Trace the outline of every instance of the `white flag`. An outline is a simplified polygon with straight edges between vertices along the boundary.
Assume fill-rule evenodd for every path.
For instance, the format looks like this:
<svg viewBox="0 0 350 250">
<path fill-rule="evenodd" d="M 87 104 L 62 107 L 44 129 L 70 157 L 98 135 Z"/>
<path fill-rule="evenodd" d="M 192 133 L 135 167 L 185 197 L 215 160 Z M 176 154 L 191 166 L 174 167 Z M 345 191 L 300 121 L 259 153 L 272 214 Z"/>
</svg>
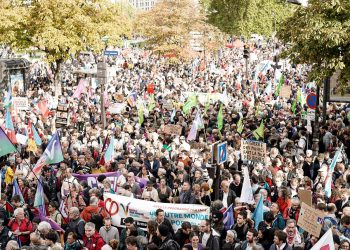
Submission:
<svg viewBox="0 0 350 250">
<path fill-rule="evenodd" d="M 318 241 L 311 249 L 312 250 L 335 250 L 335 248 L 333 238 L 332 229 L 329 229 Z"/>
<path fill-rule="evenodd" d="M 243 182 L 242 191 L 241 193 L 240 202 L 244 202 L 249 204 L 253 204 L 254 202 L 254 200 L 253 193 L 249 176 L 249 172 L 247 167 L 246 167 L 244 168 L 243 169 L 243 178 L 244 178 Z"/>
</svg>

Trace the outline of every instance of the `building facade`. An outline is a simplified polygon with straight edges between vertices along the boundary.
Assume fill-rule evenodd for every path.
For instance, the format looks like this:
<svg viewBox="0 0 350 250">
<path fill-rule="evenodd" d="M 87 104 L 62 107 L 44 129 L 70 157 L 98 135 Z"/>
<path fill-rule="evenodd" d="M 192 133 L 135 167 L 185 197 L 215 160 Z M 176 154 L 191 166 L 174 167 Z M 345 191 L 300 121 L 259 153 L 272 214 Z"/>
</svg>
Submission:
<svg viewBox="0 0 350 250">
<path fill-rule="evenodd" d="M 131 4 L 136 8 L 140 10 L 144 10 L 145 11 L 149 10 L 154 6 L 157 1 L 158 0 L 129 0 L 130 4 Z"/>
</svg>

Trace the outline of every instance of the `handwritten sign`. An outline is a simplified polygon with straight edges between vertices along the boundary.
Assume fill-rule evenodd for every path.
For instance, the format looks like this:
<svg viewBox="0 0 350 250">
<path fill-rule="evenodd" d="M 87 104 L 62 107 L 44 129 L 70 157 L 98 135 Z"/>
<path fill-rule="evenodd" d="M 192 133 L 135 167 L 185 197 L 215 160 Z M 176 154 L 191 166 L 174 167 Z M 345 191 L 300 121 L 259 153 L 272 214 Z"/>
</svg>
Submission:
<svg viewBox="0 0 350 250">
<path fill-rule="evenodd" d="M 319 237 L 322 228 L 323 220 L 324 216 L 322 212 L 315 209 L 303 202 L 301 206 L 301 208 L 297 225 L 312 235 Z"/>
<path fill-rule="evenodd" d="M 305 203 L 310 206 L 312 206 L 312 192 L 309 190 L 299 190 L 298 193 L 298 195 L 300 199 L 300 201 Z"/>
<path fill-rule="evenodd" d="M 166 134 L 173 135 L 173 134 L 177 135 L 181 135 L 182 131 L 182 127 L 179 125 L 167 124 L 169 125 L 165 125 L 164 128 L 163 132 Z"/>
<path fill-rule="evenodd" d="M 68 122 L 68 114 L 69 116 L 68 110 L 68 106 L 65 104 L 59 103 L 61 104 L 58 104 L 56 112 L 56 127 L 59 128 L 65 126 L 67 126 Z"/>
<path fill-rule="evenodd" d="M 287 85 L 283 85 L 282 87 L 281 85 L 280 96 L 280 97 L 289 99 L 291 94 L 292 94 L 292 91 L 291 86 Z"/>
<path fill-rule="evenodd" d="M 247 160 L 255 162 L 260 162 L 264 163 L 265 162 L 266 152 L 266 143 L 264 143 L 256 141 L 252 141 L 244 140 L 242 138 L 241 145 L 241 154 L 242 160 Z"/>
<path fill-rule="evenodd" d="M 28 98 L 26 97 L 12 97 L 12 103 L 15 109 L 20 110 L 28 110 L 29 106 Z"/>
</svg>

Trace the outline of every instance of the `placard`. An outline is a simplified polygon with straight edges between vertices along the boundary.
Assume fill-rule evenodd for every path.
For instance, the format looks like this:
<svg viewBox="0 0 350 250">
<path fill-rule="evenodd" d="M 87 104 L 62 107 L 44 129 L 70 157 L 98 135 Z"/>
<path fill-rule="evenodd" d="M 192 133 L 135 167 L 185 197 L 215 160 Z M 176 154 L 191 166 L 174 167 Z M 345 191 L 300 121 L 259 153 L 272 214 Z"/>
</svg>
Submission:
<svg viewBox="0 0 350 250">
<path fill-rule="evenodd" d="M 68 108 L 67 104 L 65 104 L 59 103 L 56 110 L 56 128 L 61 128 L 59 127 L 67 126 L 68 122 L 68 117 L 69 113 L 68 112 Z"/>
<path fill-rule="evenodd" d="M 114 98 L 117 102 L 121 103 L 124 102 L 124 98 L 125 99 L 123 95 L 121 94 L 114 94 Z"/>
<path fill-rule="evenodd" d="M 12 104 L 15 109 L 20 110 L 28 110 L 29 106 L 28 98 L 26 97 L 12 97 Z"/>
<path fill-rule="evenodd" d="M 289 99 L 292 93 L 292 90 L 290 85 L 283 85 L 282 87 L 281 85 L 280 93 L 280 97 Z"/>
<path fill-rule="evenodd" d="M 266 152 L 266 143 L 255 141 L 243 140 L 242 138 L 241 143 L 241 156 L 242 160 L 247 160 L 255 162 L 259 162 L 263 163 L 265 162 Z"/>
<path fill-rule="evenodd" d="M 173 135 L 173 134 L 177 135 L 181 135 L 182 131 L 182 127 L 179 125 L 167 124 L 169 125 L 165 125 L 164 128 L 163 132 L 166 134 L 168 134 Z"/>
<path fill-rule="evenodd" d="M 301 206 L 301 209 L 299 214 L 299 218 L 297 224 L 300 227 L 312 235 L 319 237 L 322 227 L 324 216 L 322 212 L 315 209 L 303 202 Z"/>
<path fill-rule="evenodd" d="M 111 104 L 108 109 L 108 113 L 109 112 L 112 114 L 120 114 L 124 109 L 126 105 L 127 104 L 121 103 L 113 103 L 115 104 Z"/>
<path fill-rule="evenodd" d="M 312 206 L 312 192 L 309 190 L 300 190 L 299 189 L 298 194 L 300 201 L 306 203 L 307 205 Z"/>
</svg>

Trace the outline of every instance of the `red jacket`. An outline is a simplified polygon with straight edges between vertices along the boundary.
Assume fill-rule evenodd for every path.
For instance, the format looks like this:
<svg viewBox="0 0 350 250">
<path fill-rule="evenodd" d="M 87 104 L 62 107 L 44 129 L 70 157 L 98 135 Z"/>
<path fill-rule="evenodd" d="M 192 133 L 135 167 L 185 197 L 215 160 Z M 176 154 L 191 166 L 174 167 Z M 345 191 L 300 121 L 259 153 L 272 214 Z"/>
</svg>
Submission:
<svg viewBox="0 0 350 250">
<path fill-rule="evenodd" d="M 104 240 L 103 239 L 99 234 L 98 232 L 95 232 L 93 236 L 92 236 L 89 240 L 85 234 L 84 233 L 83 239 L 84 247 L 90 250 L 101 250 L 101 249 L 105 244 Z"/>
<path fill-rule="evenodd" d="M 8 222 L 8 226 L 12 232 L 15 232 L 17 230 L 20 232 L 25 232 L 27 231 L 32 232 L 33 230 L 32 223 L 26 218 L 25 218 L 24 218 L 19 225 L 19 221 L 18 223 L 17 219 L 11 219 L 9 223 Z M 29 234 L 25 234 L 27 235 L 20 235 L 19 238 L 23 246 L 24 245 L 29 243 Z"/>
</svg>

